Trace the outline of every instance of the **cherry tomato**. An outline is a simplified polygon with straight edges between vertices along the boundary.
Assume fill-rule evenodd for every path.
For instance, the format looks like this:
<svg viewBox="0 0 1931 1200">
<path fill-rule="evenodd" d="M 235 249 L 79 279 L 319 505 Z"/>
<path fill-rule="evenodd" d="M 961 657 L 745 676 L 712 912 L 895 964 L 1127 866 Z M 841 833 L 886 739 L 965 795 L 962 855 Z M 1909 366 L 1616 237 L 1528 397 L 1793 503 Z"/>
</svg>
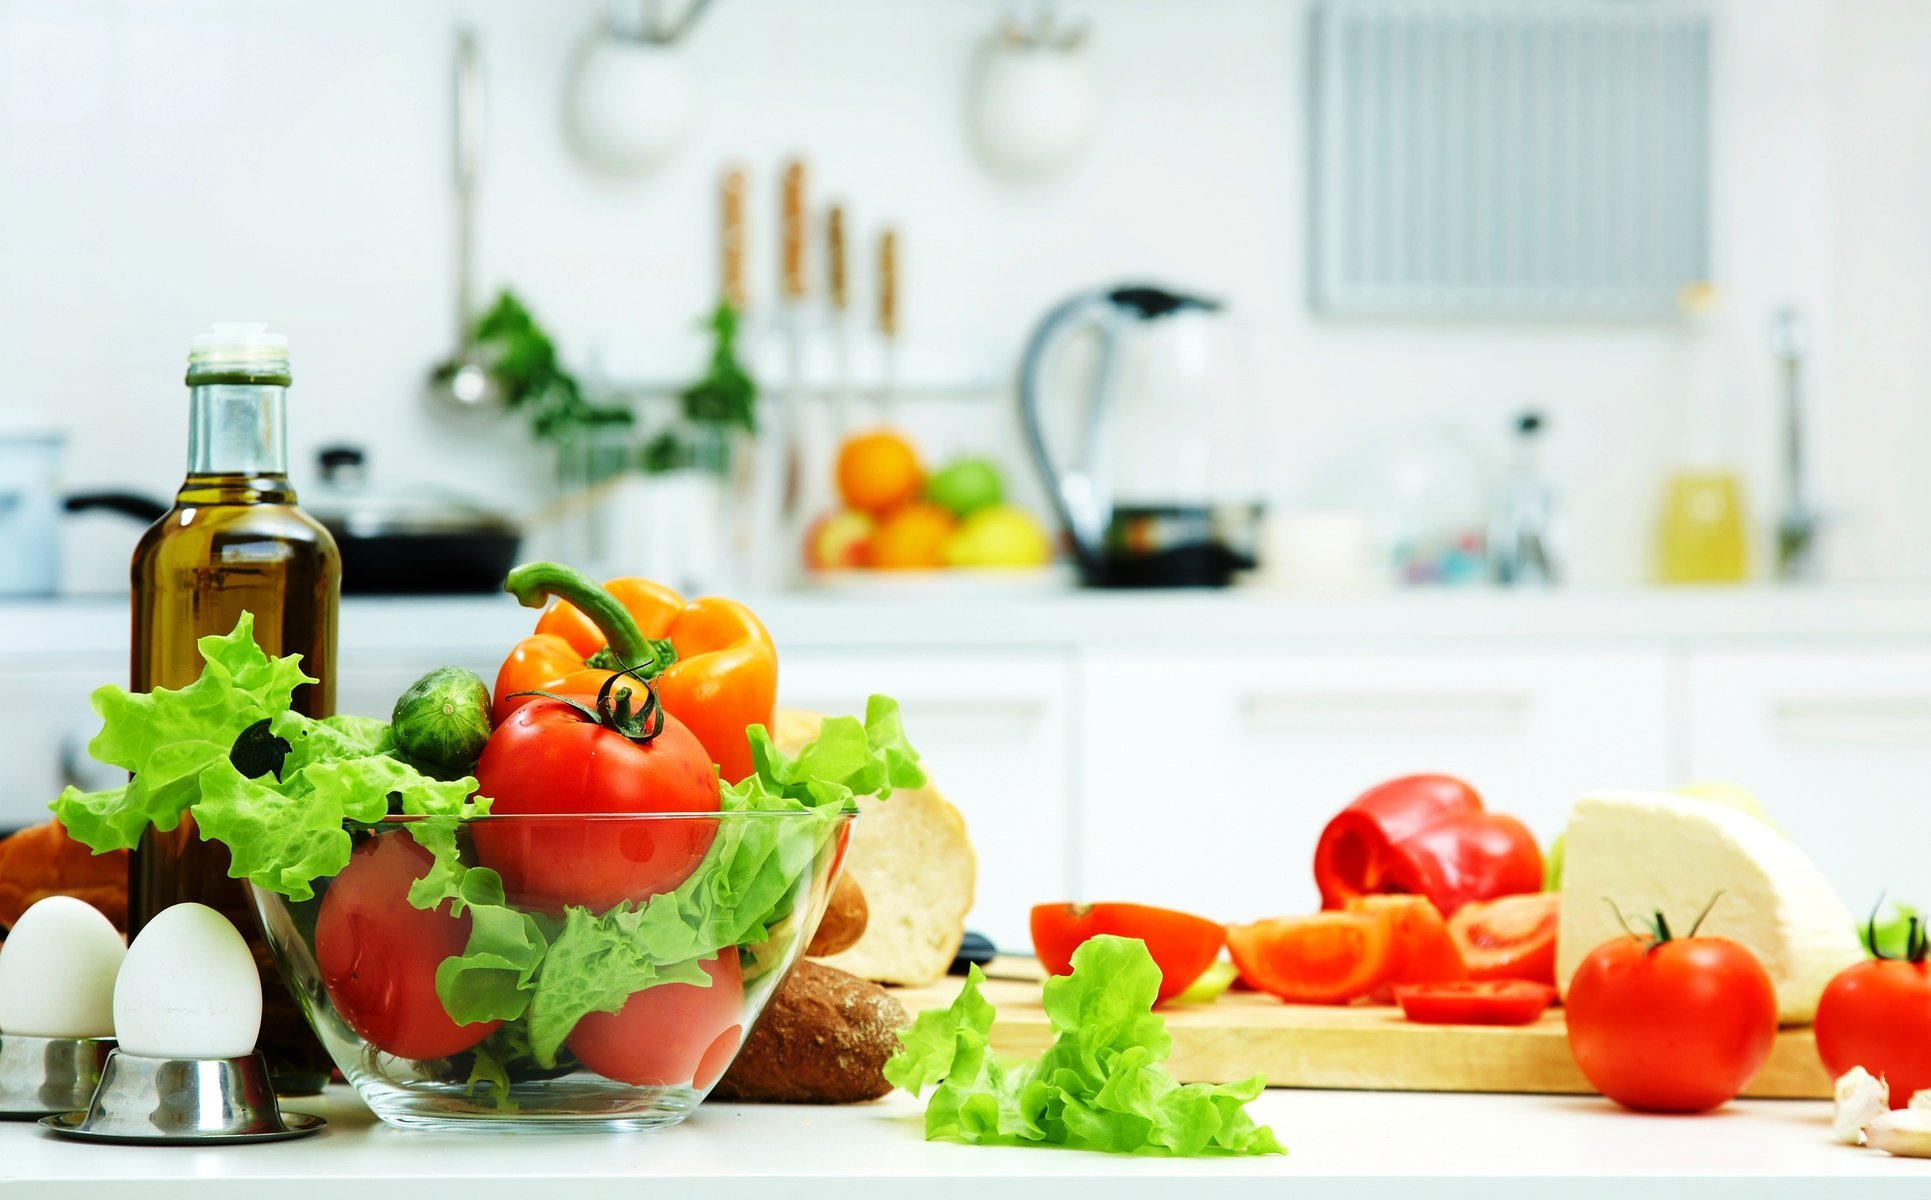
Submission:
<svg viewBox="0 0 1931 1200">
<path fill-rule="evenodd" d="M 1388 921 L 1393 942 L 1392 955 L 1393 965 L 1388 979 L 1370 998 L 1377 1003 L 1395 1003 L 1394 988 L 1407 984 L 1460 981 L 1466 979 L 1469 973 L 1438 909 L 1426 897 L 1405 895 L 1372 895 L 1352 898 L 1347 902 L 1347 911 L 1384 916 Z"/>
<path fill-rule="evenodd" d="M 493 816 L 571 815 L 568 821 L 476 821 L 469 826 L 480 862 L 500 874 L 511 902 L 553 912 L 575 904 L 600 913 L 626 900 L 640 901 L 675 888 L 692 872 L 707 852 L 716 829 L 716 819 L 612 822 L 573 819 L 580 814 L 677 813 L 716 812 L 720 801 L 718 778 L 709 753 L 681 722 L 667 715 L 655 735 L 640 741 L 571 702 L 543 699 L 521 706 L 492 732 L 475 769 L 481 794 L 491 797 Z"/>
<path fill-rule="evenodd" d="M 1449 920 L 1448 928 L 1466 966 L 1469 978 L 1477 980 L 1516 979 L 1545 984 L 1555 983 L 1556 936 L 1559 923 L 1559 896 L 1554 893 L 1525 893 L 1466 905 Z"/>
<path fill-rule="evenodd" d="M 1406 1019 L 1417 1023 L 1436 1024 L 1516 1026 L 1534 1023 L 1556 998 L 1554 986 L 1518 980 L 1466 981 L 1401 985 L 1394 988 L 1394 995 Z"/>
<path fill-rule="evenodd" d="M 1693 936 L 1659 941 L 1630 935 L 1614 938 L 1587 954 L 1571 981 L 1566 998 L 1568 1040 L 1577 1065 L 1590 1083 L 1612 1100 L 1632 1109 L 1665 1112 L 1697 1112 L 1717 1107 L 1737 1095 L 1762 1068 L 1769 1055 L 1777 1028 L 1776 997 L 1767 973 L 1747 948 L 1723 938 Z"/>
<path fill-rule="evenodd" d="M 1857 1065 L 1888 1082 L 1891 1107 L 1904 1108 L 1915 1093 L 1931 1087 L 1931 961 L 1876 959 L 1850 965 L 1833 978 L 1821 996 L 1815 1019 L 1815 1036 L 1822 1063 L 1833 1081 Z"/>
<path fill-rule="evenodd" d="M 1392 937 L 1388 920 L 1382 915 L 1329 911 L 1302 917 L 1285 917 L 1226 927 L 1227 944 L 1242 977 L 1254 986 L 1290 1003 L 1327 1004 L 1344 1003 L 1371 992 L 1385 981 L 1393 968 Z"/>
<path fill-rule="evenodd" d="M 1225 930 L 1216 922 L 1175 910 L 1127 903 L 1071 904 L 1042 904 L 1031 909 L 1031 934 L 1038 959 L 1051 975 L 1070 975 L 1072 951 L 1093 936 L 1107 934 L 1142 940 L 1162 974 L 1156 1003 L 1168 1001 L 1187 989 L 1218 956 L 1225 941 Z"/>
<path fill-rule="evenodd" d="M 638 1086 L 690 1086 L 706 1090 L 724 1074 L 743 1039 L 744 996 L 738 950 L 729 947 L 700 966 L 713 982 L 707 987 L 683 983 L 662 984 L 634 993 L 616 1013 L 592 1013 L 581 1018 L 565 1044 L 590 1070 L 611 1079 Z"/>
<path fill-rule="evenodd" d="M 331 1003 L 354 1031 L 382 1051 L 407 1059 L 435 1059 L 458 1053 L 483 1040 L 502 1023 L 497 1021 L 458 1025 L 445 1011 L 434 984 L 437 967 L 445 958 L 463 953 L 472 927 L 470 916 L 451 917 L 447 901 L 435 910 L 417 909 L 406 900 L 410 885 L 426 874 L 434 858 L 402 830 L 381 834 L 356 846 L 347 865 L 331 880 L 320 904 L 314 938 L 316 961 Z"/>
</svg>

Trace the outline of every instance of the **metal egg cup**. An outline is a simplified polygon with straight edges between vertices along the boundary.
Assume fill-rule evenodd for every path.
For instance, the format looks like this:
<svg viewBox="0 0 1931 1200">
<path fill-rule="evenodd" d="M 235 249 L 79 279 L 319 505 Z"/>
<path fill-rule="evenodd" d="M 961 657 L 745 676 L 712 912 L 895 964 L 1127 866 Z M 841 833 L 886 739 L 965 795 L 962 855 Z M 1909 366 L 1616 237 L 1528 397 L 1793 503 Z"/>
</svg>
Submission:
<svg viewBox="0 0 1931 1200">
<path fill-rule="evenodd" d="M 88 1106 L 115 1043 L 112 1038 L 55 1038 L 0 1034 L 0 1119 L 27 1119 Z"/>
<path fill-rule="evenodd" d="M 185 1142 L 203 1144 L 285 1139 L 313 1132 L 326 1125 L 320 1117 L 279 1110 L 265 1060 L 259 1052 L 228 1059 L 174 1059 L 141 1057 L 114 1048 L 100 1067 L 98 1085 L 73 1109 L 44 1117 L 40 1123 L 58 1134 L 79 1139 L 123 1143 Z"/>
</svg>

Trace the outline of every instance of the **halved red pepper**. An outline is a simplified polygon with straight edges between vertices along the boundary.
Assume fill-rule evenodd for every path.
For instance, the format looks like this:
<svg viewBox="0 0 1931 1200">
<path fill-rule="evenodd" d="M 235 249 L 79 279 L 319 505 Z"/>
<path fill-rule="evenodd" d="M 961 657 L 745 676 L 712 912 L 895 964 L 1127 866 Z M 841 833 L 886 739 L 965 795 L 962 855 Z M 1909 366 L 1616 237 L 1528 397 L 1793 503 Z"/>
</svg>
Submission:
<svg viewBox="0 0 1931 1200">
<path fill-rule="evenodd" d="M 1409 893 L 1427 896 L 1446 917 L 1470 901 L 1542 889 L 1542 858 L 1532 833 L 1514 818 L 1485 811 L 1477 792 L 1464 781 L 1444 775 L 1413 775 L 1386 782 L 1364 793 L 1328 823 L 1317 845 L 1313 867 L 1325 909 L 1343 908 L 1351 898 L 1377 893 Z"/>
</svg>

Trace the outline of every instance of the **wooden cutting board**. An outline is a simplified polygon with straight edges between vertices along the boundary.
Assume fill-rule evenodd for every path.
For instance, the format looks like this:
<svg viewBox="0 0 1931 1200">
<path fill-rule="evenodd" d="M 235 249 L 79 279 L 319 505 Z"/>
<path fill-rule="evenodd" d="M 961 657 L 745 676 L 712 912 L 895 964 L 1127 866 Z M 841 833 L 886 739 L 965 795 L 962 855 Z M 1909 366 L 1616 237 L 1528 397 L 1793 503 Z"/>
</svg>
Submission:
<svg viewBox="0 0 1931 1200">
<path fill-rule="evenodd" d="M 1379 1090 L 1586 1094 L 1594 1091 L 1575 1065 L 1568 1049 L 1563 1011 L 1552 1007 L 1537 1024 L 1522 1027 L 1438 1026 L 1409 1023 L 1394 1006 L 1289 1006 L 1262 994 L 1231 991 L 1210 1005 L 1173 1005 L 1161 1010 L 1174 1043 L 1169 1067 L 1181 1082 L 1228 1082 L 1263 1073 L 1271 1086 Z M 998 1010 L 991 1041 L 999 1053 L 1032 1057 L 1046 1049 L 1053 1036 L 1040 1001 L 1039 968 L 1029 960 L 1001 959 L 990 965 L 984 994 Z M 1832 1086 L 1820 1063 L 1810 1028 L 1779 1031 L 1768 1064 L 1743 1095 L 1768 1098 L 1829 1098 Z M 895 991 L 909 1013 L 951 1004 L 963 981 L 951 978 L 924 988 Z"/>
</svg>

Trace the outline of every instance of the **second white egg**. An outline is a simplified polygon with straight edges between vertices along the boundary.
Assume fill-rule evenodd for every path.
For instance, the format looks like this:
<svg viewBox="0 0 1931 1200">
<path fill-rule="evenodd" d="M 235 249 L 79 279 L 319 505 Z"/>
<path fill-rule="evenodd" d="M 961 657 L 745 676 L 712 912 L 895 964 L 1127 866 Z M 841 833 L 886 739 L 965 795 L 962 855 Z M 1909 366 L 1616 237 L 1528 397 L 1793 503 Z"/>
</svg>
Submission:
<svg viewBox="0 0 1931 1200">
<path fill-rule="evenodd" d="M 237 1058 L 253 1052 L 259 1032 L 262 1000 L 260 976 L 245 940 L 228 920 L 207 906 L 187 902 L 164 910 L 147 923 L 128 949 L 115 984 L 113 1004 L 114 1022 L 121 1052 L 142 1057 L 186 1059 Z"/>
</svg>

